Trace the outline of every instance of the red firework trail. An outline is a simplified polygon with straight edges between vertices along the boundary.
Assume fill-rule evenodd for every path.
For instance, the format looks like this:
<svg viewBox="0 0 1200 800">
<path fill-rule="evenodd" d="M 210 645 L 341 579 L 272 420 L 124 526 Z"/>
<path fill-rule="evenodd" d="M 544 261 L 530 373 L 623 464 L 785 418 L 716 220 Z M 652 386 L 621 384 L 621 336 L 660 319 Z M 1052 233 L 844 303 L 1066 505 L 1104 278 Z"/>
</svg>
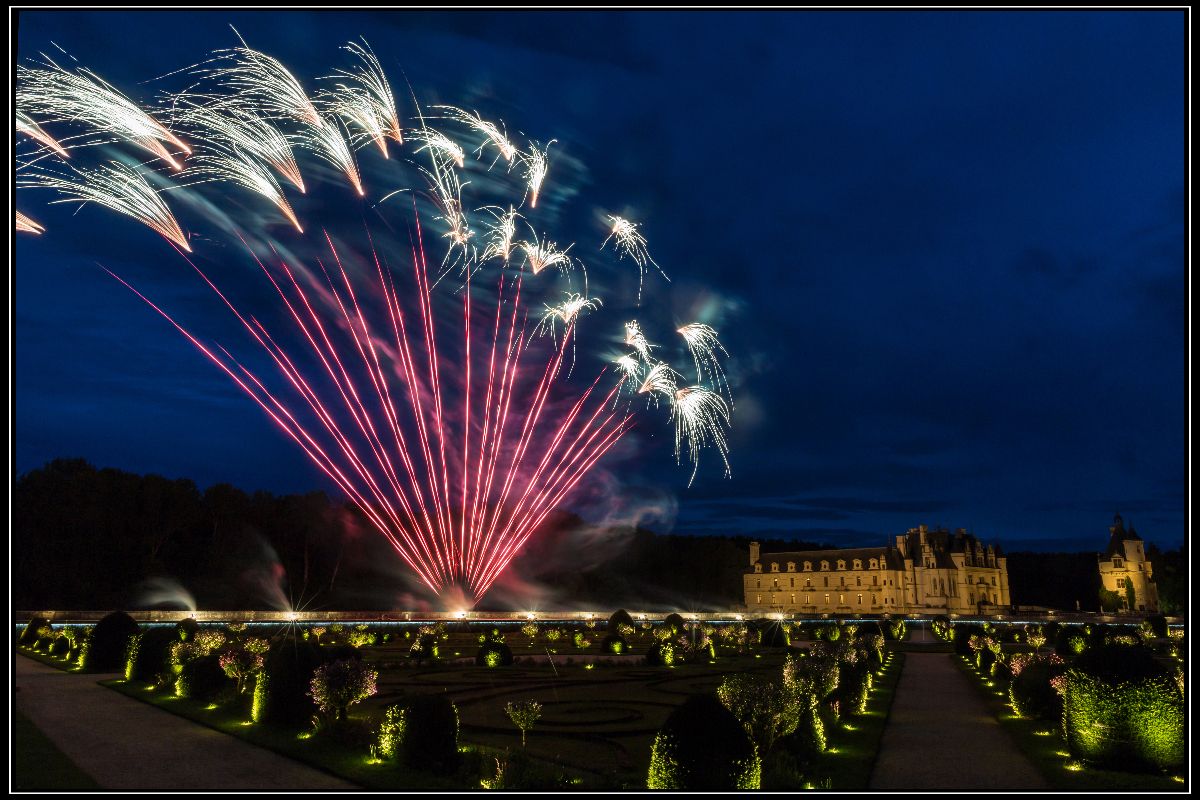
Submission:
<svg viewBox="0 0 1200 800">
<path fill-rule="evenodd" d="M 582 392 L 557 378 L 574 330 L 574 319 L 558 342 L 550 342 L 541 370 L 521 367 L 524 354 L 536 351 L 528 331 L 528 317 L 521 304 L 522 273 L 499 276 L 493 301 L 474 302 L 469 274 L 463 289 L 461 341 L 441 351 L 420 224 L 411 253 L 413 283 L 404 294 L 417 309 L 405 306 L 392 271 L 371 244 L 369 282 L 358 288 L 332 239 L 325 234 L 331 262 L 315 259 L 321 273 L 287 261 L 273 249 L 269 264 L 242 240 L 281 300 L 308 367 L 257 319 L 243 313 L 193 261 L 180 252 L 268 356 L 283 380 L 283 388 L 275 388 L 219 345 L 220 356 L 118 275 L 112 275 L 161 315 L 236 383 L 362 511 L 402 558 L 435 594 L 457 586 L 478 602 L 549 514 L 631 426 L 632 416 L 610 405 L 621 384 L 602 397 L 596 390 L 603 372 Z M 359 295 L 385 308 L 382 325 L 374 324 Z M 483 348 L 471 346 L 483 334 Z"/>
</svg>

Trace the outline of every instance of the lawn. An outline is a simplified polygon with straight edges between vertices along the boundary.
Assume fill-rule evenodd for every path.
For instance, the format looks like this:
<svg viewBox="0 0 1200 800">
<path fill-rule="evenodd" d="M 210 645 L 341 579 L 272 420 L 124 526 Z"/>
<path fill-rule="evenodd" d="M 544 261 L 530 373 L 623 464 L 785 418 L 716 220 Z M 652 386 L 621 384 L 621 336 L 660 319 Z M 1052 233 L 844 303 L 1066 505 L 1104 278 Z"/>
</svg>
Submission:
<svg viewBox="0 0 1200 800">
<path fill-rule="evenodd" d="M 19 711 L 13 709 L 11 720 L 11 788 L 15 791 L 53 791 L 57 792 L 98 791 L 101 787 L 53 744 L 31 720 Z"/>
</svg>

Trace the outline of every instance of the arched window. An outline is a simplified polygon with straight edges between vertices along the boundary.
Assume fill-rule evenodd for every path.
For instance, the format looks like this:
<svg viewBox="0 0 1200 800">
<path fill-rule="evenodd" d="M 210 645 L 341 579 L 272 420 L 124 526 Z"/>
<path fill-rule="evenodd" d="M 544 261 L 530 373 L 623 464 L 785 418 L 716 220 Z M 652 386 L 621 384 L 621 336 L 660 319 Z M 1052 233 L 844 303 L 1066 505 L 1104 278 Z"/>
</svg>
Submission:
<svg viewBox="0 0 1200 800">
<path fill-rule="evenodd" d="M 862 604 L 863 595 L 858 593 L 857 598 L 857 604 L 860 605 Z"/>
<path fill-rule="evenodd" d="M 778 589 L 779 587 L 779 582 L 778 578 L 774 578 L 776 579 L 773 579 L 773 588 Z"/>
<path fill-rule="evenodd" d="M 756 600 L 756 604 L 761 604 L 762 602 L 762 597 L 761 595 L 757 595 Z"/>
</svg>

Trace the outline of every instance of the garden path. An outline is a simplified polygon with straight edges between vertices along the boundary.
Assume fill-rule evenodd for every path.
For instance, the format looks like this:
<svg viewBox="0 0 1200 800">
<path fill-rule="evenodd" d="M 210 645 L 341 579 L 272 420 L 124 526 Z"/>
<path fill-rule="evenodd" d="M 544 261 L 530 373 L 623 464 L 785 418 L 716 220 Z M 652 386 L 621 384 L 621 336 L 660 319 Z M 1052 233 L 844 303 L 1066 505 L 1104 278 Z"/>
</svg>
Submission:
<svg viewBox="0 0 1200 800">
<path fill-rule="evenodd" d="M 952 654 L 908 652 L 870 783 L 871 790 L 971 792 L 1048 791 L 1047 783 L 1011 740 L 956 664 Z"/>
<path fill-rule="evenodd" d="M 192 722 L 97 685 L 96 681 L 118 675 L 82 675 L 65 672 L 20 655 L 16 658 L 14 703 L 60 750 L 107 791 L 358 791 L 359 787 L 239 739 Z"/>
</svg>

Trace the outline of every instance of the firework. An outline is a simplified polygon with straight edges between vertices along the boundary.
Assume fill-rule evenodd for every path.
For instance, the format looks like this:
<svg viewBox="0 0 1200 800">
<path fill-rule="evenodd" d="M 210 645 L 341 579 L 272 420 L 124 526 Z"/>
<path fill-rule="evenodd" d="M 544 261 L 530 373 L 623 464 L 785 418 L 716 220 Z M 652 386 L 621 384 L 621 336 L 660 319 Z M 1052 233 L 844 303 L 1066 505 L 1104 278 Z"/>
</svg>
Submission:
<svg viewBox="0 0 1200 800">
<path fill-rule="evenodd" d="M 639 267 L 639 279 L 638 304 L 640 305 L 647 263 L 654 265 L 665 278 L 669 280 L 665 273 L 649 254 L 645 237 L 637 230 L 638 225 L 620 217 L 610 215 L 608 218 L 612 225 L 609 235 L 600 246 L 602 250 L 610 240 L 615 240 L 614 246 L 621 259 L 628 255 Z"/>
<path fill-rule="evenodd" d="M 180 124 L 191 128 L 195 137 L 201 144 L 208 143 L 221 150 L 235 148 L 248 155 L 264 161 L 301 191 L 305 192 L 305 186 L 291 146 L 284 134 L 264 119 L 246 111 L 236 105 L 214 101 L 209 105 L 201 105 L 195 96 L 181 100 L 176 112 Z"/>
<path fill-rule="evenodd" d="M 706 373 L 717 387 L 723 387 L 729 395 L 729 387 L 722 367 L 716 354 L 718 350 L 728 356 L 728 354 L 720 343 L 715 329 L 703 323 L 692 323 L 681 327 L 677 331 L 685 341 L 692 355 L 697 370 L 697 381 L 703 381 Z"/>
<path fill-rule="evenodd" d="M 19 110 L 15 116 L 15 125 L 16 131 L 24 134 L 49 147 L 62 158 L 70 158 L 69 153 L 60 143 L 47 133 L 33 120 L 27 115 Z"/>
<path fill-rule="evenodd" d="M 531 142 L 529 152 L 520 155 L 525 171 L 525 177 L 530 198 L 530 208 L 536 208 L 538 196 L 548 171 L 548 148 L 557 140 L 550 140 L 543 149 L 539 150 L 538 142 Z"/>
<path fill-rule="evenodd" d="M 77 73 L 67 71 L 47 58 L 47 69 L 18 66 L 16 107 L 28 119 L 36 116 L 47 122 L 84 122 L 99 130 L 119 137 L 147 150 L 168 163 L 175 170 L 183 167 L 164 146 L 164 141 L 190 155 L 191 150 L 187 145 L 116 89 L 92 72 L 82 69 Z"/>
<path fill-rule="evenodd" d="M 637 320 L 625 324 L 626 353 L 572 387 L 581 315 L 603 311 L 600 299 L 587 296 L 587 271 L 570 253 L 534 230 L 518 240 L 519 203 L 484 205 L 486 242 L 478 258 L 462 198 L 465 152 L 454 140 L 424 124 L 407 133 L 430 163 L 416 167 L 428 182 L 440 237 L 447 245 L 440 274 L 426 262 L 427 244 L 414 197 L 410 277 L 407 282 L 387 262 L 407 258 L 407 246 L 350 252 L 327 233 L 320 240 L 321 255 L 306 254 L 304 230 L 275 178 L 280 175 L 305 190 L 292 144 L 332 164 L 365 194 L 353 147 L 374 140 L 387 156 L 386 139 L 402 140 L 392 92 L 378 60 L 365 44 L 345 46 L 362 64 L 334 74 L 335 88 L 316 95 L 316 105 L 281 62 L 247 47 L 221 51 L 191 71 L 202 76 L 194 87 L 170 99 L 171 121 L 197 143 L 179 192 L 199 191 L 201 184 L 234 184 L 270 200 L 300 233 L 281 246 L 263 231 L 237 230 L 237 235 L 273 289 L 284 314 L 256 315 L 241 311 L 199 265 L 184 257 L 265 356 L 270 373 L 249 366 L 224 347 L 207 345 L 125 280 L 113 275 L 162 316 L 246 394 L 344 494 L 433 592 L 459 585 L 478 601 L 549 515 L 633 425 L 632 402 L 617 403 L 626 387 L 656 405 L 666 397 L 676 432 L 676 459 L 690 458 L 695 479 L 701 449 L 716 448 L 729 470 L 725 436 L 730 409 L 718 394 L 702 386 L 686 386 L 665 360 L 652 359 L 653 348 Z M 138 219 L 188 253 L 188 241 L 155 187 L 163 178 L 139 167 L 115 162 L 64 174 L 24 164 L 17 186 L 51 188 L 63 196 L 57 202 L 94 202 Z M 485 137 L 476 154 L 491 146 L 511 165 L 520 160 L 525 198 L 534 209 L 547 173 L 549 144 L 518 153 L 497 124 L 446 105 L 447 116 Z M 44 112 L 48 94 L 67 95 L 72 72 L 45 70 L 27 84 L 54 87 L 23 107 L 17 129 L 53 148 L 33 119 L 60 120 Z M 698 380 L 725 381 L 716 352 L 725 353 L 711 327 L 694 323 L 679 330 L 697 366 Z M 165 152 L 164 128 L 135 107 L 145 129 L 135 136 L 131 122 L 86 119 L 112 136 Z M 610 216 L 618 252 L 640 264 L 652 263 L 637 225 Z M 556 294 L 555 270 L 568 285 L 576 267 L 583 271 L 583 293 Z M 531 319 L 529 293 L 559 297 Z M 439 281 L 461 262 L 463 283 L 439 289 Z M 17 211 L 17 229 L 39 233 L 42 227 Z M 124 96 L 86 76 L 115 102 Z M 447 325 L 446 315 L 455 304 L 462 312 Z M 259 319 L 283 318 L 274 331 Z M 200 212 L 215 208 L 208 202 L 188 204 Z M 619 379 L 599 388 L 609 369 Z M 414 188 L 401 185 L 383 198 Z M 495 193 L 499 179 L 481 188 Z"/>
<path fill-rule="evenodd" d="M 403 141 L 395 100 L 389 83 L 375 54 L 364 39 L 362 45 L 351 42 L 342 47 L 358 58 L 361 63 L 355 70 L 336 70 L 336 76 L 346 79 L 350 84 L 338 83 L 338 91 L 325 95 L 332 111 L 363 130 L 360 135 L 376 142 L 384 156 L 388 157 L 386 139 L 390 138 L 402 145 Z"/>
<path fill-rule="evenodd" d="M 264 197 L 272 202 L 295 227 L 301 234 L 303 230 L 295 214 L 274 177 L 266 165 L 251 158 L 237 150 L 198 155 L 189 160 L 187 173 L 205 177 L 210 180 L 224 180 L 241 186 Z"/>
<path fill-rule="evenodd" d="M 93 169 L 77 167 L 73 177 L 45 170 L 27 172 L 18 178 L 18 188 L 54 188 L 66 197 L 52 202 L 92 202 L 138 220 L 186 251 L 191 250 L 186 238 L 161 196 L 138 170 L 119 162 L 111 162 Z"/>
<path fill-rule="evenodd" d="M 519 154 L 517 149 L 495 123 L 484 120 L 478 113 L 472 114 L 452 106 L 437 106 L 435 107 L 446 111 L 448 118 L 461 122 L 476 131 L 484 135 L 485 140 L 476 150 L 477 156 L 482 157 L 482 152 L 489 144 L 495 147 L 499 153 L 510 165 Z"/>
<path fill-rule="evenodd" d="M 690 487 L 697 473 L 701 449 L 711 446 L 717 450 L 724 462 L 726 475 L 730 474 L 727 443 L 724 430 L 730 423 L 730 409 L 718 394 L 702 387 L 693 386 L 678 389 L 673 395 L 672 415 L 676 424 L 675 446 L 677 463 L 681 460 L 681 453 L 685 446 L 694 469 L 688 483 Z"/>
<path fill-rule="evenodd" d="M 15 215 L 15 229 L 16 231 L 40 234 L 44 232 L 45 228 L 21 212 L 16 210 Z"/>
</svg>

